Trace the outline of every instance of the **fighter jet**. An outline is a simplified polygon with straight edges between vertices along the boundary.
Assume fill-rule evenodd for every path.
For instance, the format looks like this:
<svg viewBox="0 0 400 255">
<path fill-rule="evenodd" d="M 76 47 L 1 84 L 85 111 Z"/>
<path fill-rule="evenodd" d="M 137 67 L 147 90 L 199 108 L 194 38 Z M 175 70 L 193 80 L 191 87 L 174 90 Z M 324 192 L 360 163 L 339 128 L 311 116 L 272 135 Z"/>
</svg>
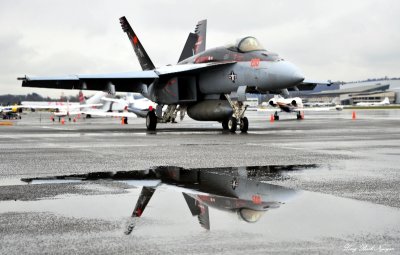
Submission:
<svg viewBox="0 0 400 255">
<path fill-rule="evenodd" d="M 109 83 L 114 85 L 117 92 L 138 92 L 158 105 L 155 109 L 150 109 L 146 116 L 146 126 L 148 130 L 156 130 L 157 123 L 165 123 L 174 121 L 177 112 L 187 112 L 188 116 L 199 121 L 219 121 L 224 129 L 235 133 L 238 127 L 243 132 L 247 132 L 250 123 L 245 115 L 247 106 L 243 103 L 246 99 L 246 93 L 275 93 L 282 90 L 293 89 L 297 90 L 312 89 L 317 83 L 305 80 L 304 75 L 295 65 L 283 59 L 277 54 L 265 49 L 255 37 L 249 36 L 241 38 L 224 46 L 206 50 L 206 20 L 199 22 L 194 33 L 190 33 L 184 48 L 177 64 L 156 68 L 146 52 L 137 35 L 132 28 L 125 17 L 121 17 L 120 22 L 123 30 L 127 35 L 132 45 L 143 71 L 94 75 L 75 75 L 51 77 L 39 77 L 25 76 L 21 78 L 23 87 L 40 87 L 45 88 L 103 90 Z M 329 85 L 329 82 L 317 82 L 321 83 Z M 165 105 L 167 110 L 162 110 Z"/>
</svg>

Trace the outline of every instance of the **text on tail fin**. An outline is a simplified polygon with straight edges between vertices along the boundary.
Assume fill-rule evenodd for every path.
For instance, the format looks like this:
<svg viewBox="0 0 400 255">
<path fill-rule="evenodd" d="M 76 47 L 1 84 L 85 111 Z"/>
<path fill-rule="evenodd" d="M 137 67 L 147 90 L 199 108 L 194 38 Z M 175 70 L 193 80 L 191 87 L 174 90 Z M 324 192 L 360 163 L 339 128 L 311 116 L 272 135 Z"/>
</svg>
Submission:
<svg viewBox="0 0 400 255">
<path fill-rule="evenodd" d="M 207 20 L 202 20 L 201 22 L 200 20 L 196 26 L 195 30 L 195 34 L 199 35 L 198 36 L 197 41 L 195 44 L 194 50 L 194 54 L 197 54 L 201 52 L 205 51 L 206 47 L 206 36 L 207 24 Z"/>
</svg>

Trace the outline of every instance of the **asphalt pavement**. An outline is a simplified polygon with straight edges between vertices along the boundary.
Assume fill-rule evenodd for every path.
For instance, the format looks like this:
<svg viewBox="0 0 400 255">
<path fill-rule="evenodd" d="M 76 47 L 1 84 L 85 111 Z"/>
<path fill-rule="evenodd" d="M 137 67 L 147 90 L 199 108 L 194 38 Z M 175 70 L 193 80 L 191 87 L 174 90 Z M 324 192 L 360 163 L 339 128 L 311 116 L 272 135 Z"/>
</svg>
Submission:
<svg viewBox="0 0 400 255">
<path fill-rule="evenodd" d="M 341 111 L 307 112 L 304 120 L 297 120 L 295 115 L 281 115 L 281 120 L 271 122 L 269 112 L 248 112 L 250 126 L 247 134 L 222 131 L 221 124 L 212 122 L 198 122 L 187 118 L 175 124 L 159 124 L 156 132 L 146 132 L 144 119 L 129 119 L 127 125 L 121 125 L 120 119 L 110 118 L 80 119 L 66 123 L 51 122 L 49 113 L 26 113 L 21 120 L 12 121 L 13 126 L 0 126 L 0 254 L 94 254 L 208 254 L 212 253 L 249 254 L 319 254 L 323 253 L 336 254 L 400 254 L 400 131 L 400 110 L 357 110 L 355 121 L 350 110 Z M 153 185 L 156 180 L 158 188 L 129 236 L 124 233 L 132 220 L 131 216 L 143 186 Z M 197 203 L 209 210 L 209 230 L 204 228 L 204 219 L 193 215 L 181 193 L 189 194 L 196 198 Z M 262 214 L 250 214 L 250 218 L 243 217 L 245 206 L 255 206 Z M 189 185 L 186 179 L 175 179 L 183 174 L 199 177 Z M 174 181 L 167 181 L 158 175 L 173 172 Z M 200 178 L 203 172 L 217 174 L 206 181 Z M 224 202 L 222 207 L 212 203 L 222 198 Z M 137 173 L 146 173 L 147 178 L 137 177 Z"/>
</svg>

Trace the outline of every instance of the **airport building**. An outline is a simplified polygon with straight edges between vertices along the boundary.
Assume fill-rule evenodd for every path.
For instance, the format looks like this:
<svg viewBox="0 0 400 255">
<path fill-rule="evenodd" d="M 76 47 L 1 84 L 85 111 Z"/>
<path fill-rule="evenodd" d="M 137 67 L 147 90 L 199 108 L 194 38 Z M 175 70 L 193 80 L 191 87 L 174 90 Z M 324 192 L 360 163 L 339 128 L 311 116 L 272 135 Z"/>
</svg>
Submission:
<svg viewBox="0 0 400 255">
<path fill-rule="evenodd" d="M 332 90 L 332 89 L 313 93 L 305 96 L 306 102 L 315 103 L 323 103 L 332 102 L 336 99 L 339 98 L 340 103 L 344 105 L 353 105 L 362 102 L 374 103 L 383 101 L 387 97 L 391 104 L 400 104 L 400 80 L 393 80 L 385 79 L 387 80 L 371 81 L 359 82 L 347 83 L 340 85 L 340 88 Z"/>
</svg>

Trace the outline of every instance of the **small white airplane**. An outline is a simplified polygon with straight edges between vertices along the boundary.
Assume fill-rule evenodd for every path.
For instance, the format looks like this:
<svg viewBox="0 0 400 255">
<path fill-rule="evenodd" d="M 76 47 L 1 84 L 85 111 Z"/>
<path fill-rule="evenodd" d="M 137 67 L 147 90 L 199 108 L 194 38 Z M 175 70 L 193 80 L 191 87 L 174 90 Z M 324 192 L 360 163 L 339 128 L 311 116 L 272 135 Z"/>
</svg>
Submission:
<svg viewBox="0 0 400 255">
<path fill-rule="evenodd" d="M 90 109 L 82 111 L 87 116 L 112 117 L 124 117 L 124 124 L 127 124 L 127 117 L 137 117 L 146 118 L 148 112 L 151 110 L 156 108 L 156 104 L 144 97 L 138 93 L 127 93 L 126 98 L 118 98 L 104 97 L 100 99 L 104 104 L 102 108 L 98 109 Z M 135 97 L 139 97 L 136 100 Z"/>
<path fill-rule="evenodd" d="M 263 102 L 262 106 L 265 107 L 269 106 L 274 108 L 276 109 L 262 109 L 259 111 L 268 111 L 275 112 L 274 115 L 274 120 L 279 120 L 279 114 L 276 108 L 280 108 L 280 112 L 292 113 L 296 113 L 297 115 L 297 119 L 303 119 L 304 117 L 304 112 L 307 111 L 327 111 L 335 109 L 336 110 L 341 110 L 344 108 L 340 105 L 336 105 L 335 107 L 326 107 L 308 108 L 304 108 L 304 105 L 301 98 L 297 97 L 291 98 L 286 98 L 286 99 L 279 95 L 275 95 L 274 98 L 270 99 L 267 103 Z"/>
<path fill-rule="evenodd" d="M 36 102 L 24 101 L 20 103 L 22 104 L 16 107 L 20 108 L 24 108 L 36 110 L 39 109 L 50 110 L 54 111 L 53 115 L 59 118 L 59 122 L 63 117 L 68 117 L 70 122 L 72 116 L 76 116 L 82 114 L 84 109 L 89 109 L 95 107 L 102 106 L 99 100 L 107 94 L 107 92 L 99 92 L 97 93 L 86 101 L 85 101 L 82 91 L 79 94 L 80 103 L 60 102 Z M 53 120 L 54 122 L 54 116 Z"/>
<path fill-rule="evenodd" d="M 380 102 L 360 102 L 355 105 L 357 106 L 377 106 L 390 105 L 390 102 L 388 97 L 386 97 Z"/>
</svg>

